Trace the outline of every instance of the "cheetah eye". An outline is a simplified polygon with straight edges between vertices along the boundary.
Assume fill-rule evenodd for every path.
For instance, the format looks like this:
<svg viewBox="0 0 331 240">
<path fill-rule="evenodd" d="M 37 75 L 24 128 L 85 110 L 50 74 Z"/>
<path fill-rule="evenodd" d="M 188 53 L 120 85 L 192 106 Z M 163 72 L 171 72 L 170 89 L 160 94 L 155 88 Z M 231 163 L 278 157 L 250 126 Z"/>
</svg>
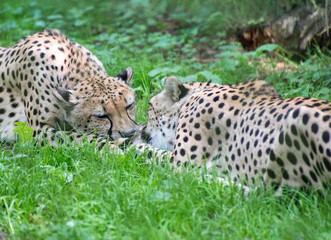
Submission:
<svg viewBox="0 0 331 240">
<path fill-rule="evenodd" d="M 95 114 L 97 115 L 92 115 L 95 117 L 101 119 L 108 119 L 108 116 L 106 114 L 100 115 L 102 114 L 99 115 Z"/>
<path fill-rule="evenodd" d="M 132 103 L 133 104 L 129 104 L 126 108 L 126 110 L 128 110 L 132 108 L 134 104 Z"/>
</svg>

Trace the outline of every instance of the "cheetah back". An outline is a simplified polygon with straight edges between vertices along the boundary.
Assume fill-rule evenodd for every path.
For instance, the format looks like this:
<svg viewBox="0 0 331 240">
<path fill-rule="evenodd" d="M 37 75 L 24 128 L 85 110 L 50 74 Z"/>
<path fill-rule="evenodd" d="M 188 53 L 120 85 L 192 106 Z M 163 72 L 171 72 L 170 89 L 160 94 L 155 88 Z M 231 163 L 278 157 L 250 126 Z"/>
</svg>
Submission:
<svg viewBox="0 0 331 240">
<path fill-rule="evenodd" d="M 197 163 L 201 164 L 206 163 L 207 167 L 216 167 L 221 174 L 229 173 L 233 181 L 242 180 L 249 184 L 253 184 L 258 176 L 269 185 L 288 185 L 292 187 L 308 186 L 319 187 L 327 184 L 331 176 L 330 116 L 331 112 L 331 103 L 316 99 L 299 97 L 283 100 L 272 86 L 264 81 L 258 81 L 232 85 L 221 85 L 210 83 L 199 83 L 181 84 L 175 77 L 171 77 L 166 80 L 164 90 L 150 100 L 149 119 L 143 134 L 151 145 L 171 151 L 171 161 L 176 166 Z"/>
</svg>

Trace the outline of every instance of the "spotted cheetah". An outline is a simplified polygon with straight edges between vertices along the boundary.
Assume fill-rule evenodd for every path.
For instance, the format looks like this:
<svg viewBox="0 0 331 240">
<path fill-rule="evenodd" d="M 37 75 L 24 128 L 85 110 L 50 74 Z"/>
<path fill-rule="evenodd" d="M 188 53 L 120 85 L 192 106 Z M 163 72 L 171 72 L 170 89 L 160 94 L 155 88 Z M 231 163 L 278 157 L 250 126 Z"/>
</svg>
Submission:
<svg viewBox="0 0 331 240">
<path fill-rule="evenodd" d="M 276 192 L 281 193 L 283 186 L 288 186 L 294 188 L 315 188 L 328 187 L 331 179 L 331 103 L 313 98 L 300 97 L 283 99 L 269 83 L 260 80 L 232 85 L 221 85 L 209 82 L 205 83 L 196 82 L 183 84 L 174 77 L 170 77 L 166 79 L 163 91 L 152 98 L 149 103 L 148 122 L 142 133 L 143 138 L 152 146 L 170 152 L 169 162 L 175 167 L 197 165 L 201 167 L 203 163 L 209 168 L 216 168 L 221 175 L 228 174 L 234 182 L 243 182 L 249 186 L 253 186 L 258 179 L 263 181 L 267 186 L 276 188 Z M 149 149 L 150 153 L 155 150 L 143 144 L 137 144 L 140 149 Z M 158 156 L 165 158 L 166 151 L 158 151 Z"/>
<path fill-rule="evenodd" d="M 108 138 L 119 141 L 131 136 L 135 131 L 137 127 L 135 120 L 135 93 L 129 85 L 132 78 L 133 71 L 130 66 L 115 77 L 108 76 L 102 63 L 91 52 L 81 45 L 69 39 L 58 30 L 46 30 L 24 38 L 12 47 L 0 47 L 0 127 L 1 139 L 11 140 L 15 138 L 13 131 L 15 122 L 28 122 L 34 132 L 35 137 L 42 137 L 53 143 L 60 141 L 70 132 L 70 138 L 78 142 L 85 136 L 91 141 L 96 140 L 100 147 L 106 144 Z"/>
</svg>

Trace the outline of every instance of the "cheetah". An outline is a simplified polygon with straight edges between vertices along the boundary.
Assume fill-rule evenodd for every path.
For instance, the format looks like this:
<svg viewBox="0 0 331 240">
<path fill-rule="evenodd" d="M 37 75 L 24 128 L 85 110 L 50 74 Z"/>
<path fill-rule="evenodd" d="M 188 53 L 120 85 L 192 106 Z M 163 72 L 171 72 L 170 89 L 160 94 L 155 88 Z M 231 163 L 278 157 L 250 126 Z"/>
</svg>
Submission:
<svg viewBox="0 0 331 240">
<path fill-rule="evenodd" d="M 272 85 L 263 80 L 259 80 L 233 85 L 221 85 L 209 82 L 202 83 L 198 82 L 182 84 L 176 77 L 170 77 L 165 80 L 164 90 L 149 100 L 148 121 L 141 135 L 152 148 L 145 144 L 135 144 L 142 150 L 156 151 L 159 157 L 164 160 L 167 152 L 169 156 L 169 163 L 176 167 L 185 166 L 204 165 L 209 169 L 216 169 L 221 176 L 230 176 L 232 182 L 243 183 L 247 186 L 253 186 L 262 181 L 267 187 L 275 189 L 276 193 L 281 194 L 284 185 L 296 189 L 304 188 L 308 189 L 329 187 L 331 176 L 331 103 L 313 98 L 301 97 L 282 99 Z M 157 152 L 154 148 L 163 150 Z"/>
<path fill-rule="evenodd" d="M 131 136 L 136 130 L 135 114 L 136 108 L 134 91 L 130 86 L 133 73 L 132 67 L 128 67 L 115 77 L 108 76 L 103 65 L 96 56 L 80 44 L 70 40 L 58 30 L 47 30 L 25 37 L 12 47 L 0 47 L 0 128 L 1 140 L 12 140 L 16 138 L 13 131 L 16 122 L 27 122 L 34 132 L 34 137 L 45 139 L 53 144 L 63 141 L 64 136 L 69 134 L 71 139 L 79 143 L 84 137 L 91 141 L 96 140 L 101 148 L 107 143 L 112 147 L 114 142 L 106 139 L 122 141 Z"/>
</svg>

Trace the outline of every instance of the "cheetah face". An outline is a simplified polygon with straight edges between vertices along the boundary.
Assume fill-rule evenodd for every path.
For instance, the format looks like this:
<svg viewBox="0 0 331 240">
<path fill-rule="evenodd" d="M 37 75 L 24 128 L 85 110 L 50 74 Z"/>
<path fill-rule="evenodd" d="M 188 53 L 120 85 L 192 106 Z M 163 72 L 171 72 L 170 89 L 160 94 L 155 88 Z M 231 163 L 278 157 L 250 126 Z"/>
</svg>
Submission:
<svg viewBox="0 0 331 240">
<path fill-rule="evenodd" d="M 178 118 L 181 105 L 180 101 L 186 94 L 188 90 L 174 77 L 168 77 L 165 82 L 165 86 L 162 92 L 153 97 L 149 102 L 150 106 L 148 110 L 148 122 L 146 126 L 142 132 L 142 137 L 150 144 L 155 147 L 169 151 L 173 150 L 173 146 L 177 127 L 178 123 Z"/>
<path fill-rule="evenodd" d="M 74 129 L 76 131 L 80 131 L 84 133 L 100 133 L 105 135 L 109 135 L 113 140 L 122 137 L 130 137 L 135 133 L 137 126 L 135 119 L 136 108 L 134 92 L 127 84 L 132 77 L 132 69 L 128 68 L 121 73 L 115 78 L 110 77 L 101 80 L 99 84 L 95 84 L 96 80 L 92 86 L 90 82 L 83 82 L 74 89 L 72 90 L 62 90 L 56 89 L 53 93 L 60 103 L 63 109 L 61 118 L 62 122 L 57 122 L 57 125 L 66 130 Z"/>
</svg>

